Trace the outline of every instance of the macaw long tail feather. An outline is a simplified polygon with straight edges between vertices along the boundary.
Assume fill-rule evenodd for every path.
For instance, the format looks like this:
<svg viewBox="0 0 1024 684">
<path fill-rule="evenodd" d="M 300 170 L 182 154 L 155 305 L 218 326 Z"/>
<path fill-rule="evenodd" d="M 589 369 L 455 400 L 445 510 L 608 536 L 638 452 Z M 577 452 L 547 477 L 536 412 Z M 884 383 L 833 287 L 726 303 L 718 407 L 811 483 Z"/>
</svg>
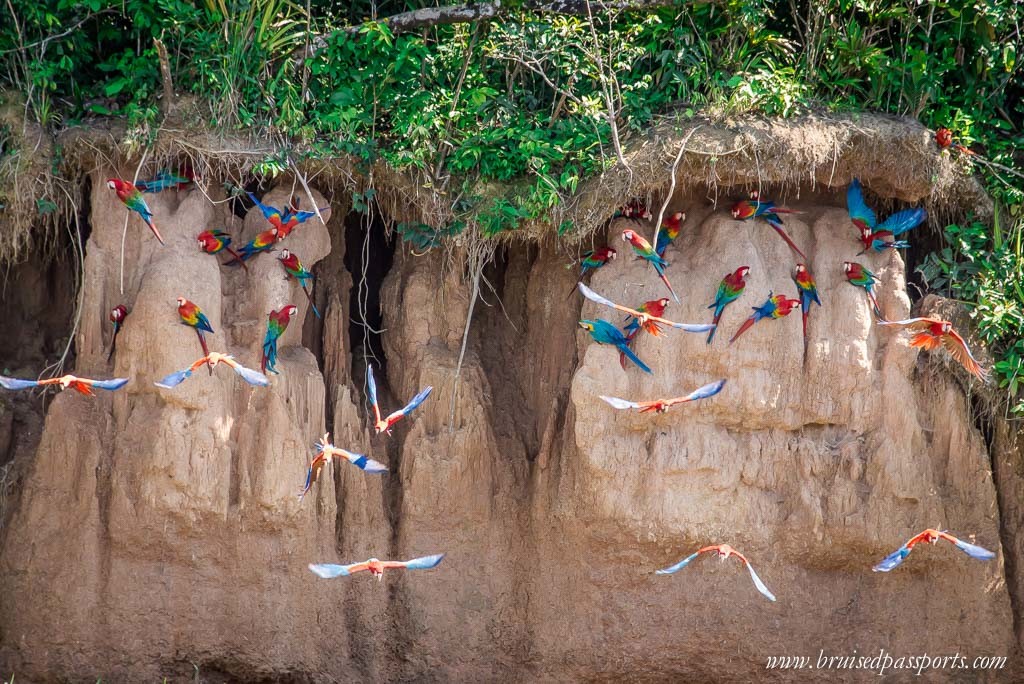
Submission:
<svg viewBox="0 0 1024 684">
<path fill-rule="evenodd" d="M 202 332 L 197 327 L 196 332 L 199 339 L 204 356 L 209 356 L 209 352 L 207 343 L 204 336 Z M 213 376 L 213 370 L 211 365 L 208 363 L 206 364 L 209 371 L 209 375 Z"/>
<path fill-rule="evenodd" d="M 792 250 L 793 250 L 803 258 L 806 259 L 806 256 L 799 248 L 781 226 L 773 222 L 769 222 L 769 224 L 786 242 Z"/>
<path fill-rule="evenodd" d="M 106 361 L 110 361 L 114 353 L 116 346 L 116 341 L 120 326 L 115 324 L 111 347 Z"/>
<path fill-rule="evenodd" d="M 800 307 L 803 309 L 802 314 L 803 336 L 803 359 L 806 364 L 808 348 L 807 323 L 809 314 L 809 308 Z"/>
<path fill-rule="evenodd" d="M 710 330 L 708 334 L 707 340 L 707 344 L 711 344 L 713 340 L 722 314 L 722 310 L 716 310 L 713 320 L 713 324 L 716 326 Z"/>
<path fill-rule="evenodd" d="M 748 318 L 729 341 L 729 344 L 731 344 L 737 339 L 745 332 L 751 327 L 752 327 L 757 320 L 757 318 L 753 317 Z"/>
<path fill-rule="evenodd" d="M 661 279 L 671 294 L 676 303 L 680 302 L 680 301 L 673 288 L 663 271 L 659 269 L 658 272 Z"/>
<path fill-rule="evenodd" d="M 229 247 L 225 247 L 225 250 L 229 252 L 233 256 L 235 260 L 242 265 L 243 269 L 247 272 L 248 270 L 247 266 L 241 256 L 235 251 Z M 235 261 L 225 262 L 225 265 L 233 264 Z"/>
<path fill-rule="evenodd" d="M 316 317 L 322 319 L 322 317 L 320 313 L 316 307 L 312 297 L 309 288 L 308 290 L 303 283 L 302 288 L 306 295 L 312 309 Z"/>
<path fill-rule="evenodd" d="M 621 353 L 627 357 L 643 371 L 649 374 L 653 374 L 653 371 L 637 357 L 635 353 L 624 344 L 617 345 Z"/>
<path fill-rule="evenodd" d="M 145 221 L 152 232 L 161 244 L 162 245 L 166 245 L 161 235 L 150 217 L 142 216 L 143 220 Z"/>
<path fill-rule="evenodd" d="M 873 312 L 877 319 L 881 321 L 885 321 L 882 311 L 874 294 L 870 290 L 866 290 L 869 299 L 871 303 L 873 308 Z"/>
</svg>

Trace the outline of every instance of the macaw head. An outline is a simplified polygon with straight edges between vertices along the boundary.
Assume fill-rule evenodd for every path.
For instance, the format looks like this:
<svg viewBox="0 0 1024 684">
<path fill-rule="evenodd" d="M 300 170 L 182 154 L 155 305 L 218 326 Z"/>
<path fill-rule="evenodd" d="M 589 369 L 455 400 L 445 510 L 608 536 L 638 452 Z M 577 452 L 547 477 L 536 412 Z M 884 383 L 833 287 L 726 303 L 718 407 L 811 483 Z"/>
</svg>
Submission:
<svg viewBox="0 0 1024 684">
<path fill-rule="evenodd" d="M 658 304 L 663 311 L 668 305 L 669 305 L 670 301 L 668 298 L 662 298 L 658 300 Z"/>
<path fill-rule="evenodd" d="M 290 317 L 296 315 L 298 310 L 295 305 L 288 305 L 285 310 L 286 314 Z"/>
<path fill-rule="evenodd" d="M 368 569 L 374 577 L 378 578 L 378 581 L 382 580 L 383 574 L 383 568 L 379 559 L 375 558 L 372 558 L 367 561 Z"/>
<path fill-rule="evenodd" d="M 717 552 L 719 560 L 724 562 L 733 552 L 733 549 L 729 545 L 723 544 L 718 547 Z"/>
<path fill-rule="evenodd" d="M 176 300 L 178 306 L 180 307 L 184 306 L 187 300 L 186 299 L 182 297 L 178 297 Z"/>
<path fill-rule="evenodd" d="M 797 265 L 796 263 L 795 271 L 797 275 L 799 275 L 807 272 L 806 266 L 802 263 L 798 263 Z"/>
<path fill-rule="evenodd" d="M 759 190 L 755 189 L 750 191 L 749 196 L 750 200 L 754 201 L 758 201 L 759 199 Z"/>
<path fill-rule="evenodd" d="M 634 231 L 628 229 L 623 231 L 622 236 L 623 241 L 631 242 L 632 243 L 635 239 L 635 235 Z"/>
<path fill-rule="evenodd" d="M 934 529 L 926 529 L 923 534 L 926 542 L 934 544 L 939 540 L 940 534 L 938 530 Z"/>
<path fill-rule="evenodd" d="M 123 181 L 116 178 L 112 178 L 107 180 L 107 188 L 114 190 L 120 190 L 123 186 L 128 185 Z"/>
<path fill-rule="evenodd" d="M 110 320 L 114 322 L 122 321 L 127 314 L 127 308 L 123 305 L 119 305 L 110 311 Z"/>
<path fill-rule="evenodd" d="M 611 248 L 606 248 L 607 256 L 608 260 L 613 260 L 616 258 L 617 252 L 615 249 Z"/>
<path fill-rule="evenodd" d="M 201 249 L 205 248 L 208 241 L 212 239 L 213 237 L 212 233 L 208 231 L 204 231 L 198 235 L 196 239 L 198 244 Z"/>
<path fill-rule="evenodd" d="M 586 320 L 581 320 L 578 324 L 580 328 L 582 328 L 589 332 L 593 332 L 595 328 L 594 322 Z"/>
<path fill-rule="evenodd" d="M 948 321 L 942 321 L 940 328 L 942 334 L 949 334 L 952 330 L 952 323 Z"/>
<path fill-rule="evenodd" d="M 850 274 L 853 269 L 853 265 L 852 263 L 848 261 L 844 261 L 843 264 L 843 269 L 846 274 Z"/>
<path fill-rule="evenodd" d="M 59 378 L 59 383 L 62 389 L 67 389 L 71 384 L 77 380 L 76 376 L 70 375 L 66 375 Z"/>
<path fill-rule="evenodd" d="M 286 249 L 277 251 L 277 258 L 282 261 L 284 261 L 290 258 L 290 252 Z"/>
<path fill-rule="evenodd" d="M 731 214 L 734 219 L 740 219 L 743 213 L 744 205 L 744 201 L 740 201 L 733 205 L 731 210 Z"/>
</svg>

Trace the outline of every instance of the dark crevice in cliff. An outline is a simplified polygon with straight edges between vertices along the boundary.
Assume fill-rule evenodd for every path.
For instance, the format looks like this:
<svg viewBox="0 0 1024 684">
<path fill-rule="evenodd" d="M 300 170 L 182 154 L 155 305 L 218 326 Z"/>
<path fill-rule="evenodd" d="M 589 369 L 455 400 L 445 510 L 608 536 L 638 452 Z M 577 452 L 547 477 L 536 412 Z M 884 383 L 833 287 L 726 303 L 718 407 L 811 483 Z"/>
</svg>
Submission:
<svg viewBox="0 0 1024 684">
<path fill-rule="evenodd" d="M 353 283 L 348 304 L 349 318 L 348 330 L 354 367 L 353 377 L 360 377 L 355 368 L 365 363 L 374 363 L 375 373 L 383 376 L 387 367 L 382 338 L 383 330 L 380 296 L 381 287 L 392 266 L 396 242 L 394 237 L 387 234 L 386 225 L 379 211 L 375 208 L 367 214 L 352 211 L 345 219 L 345 267 L 351 275 Z"/>
</svg>

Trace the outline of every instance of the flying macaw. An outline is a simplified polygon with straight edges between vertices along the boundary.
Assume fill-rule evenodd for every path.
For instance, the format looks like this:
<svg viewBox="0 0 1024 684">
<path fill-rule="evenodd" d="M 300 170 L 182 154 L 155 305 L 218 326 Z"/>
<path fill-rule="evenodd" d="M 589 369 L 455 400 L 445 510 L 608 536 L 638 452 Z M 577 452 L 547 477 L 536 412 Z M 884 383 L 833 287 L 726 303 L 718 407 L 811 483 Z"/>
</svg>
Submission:
<svg viewBox="0 0 1024 684">
<path fill-rule="evenodd" d="M 110 311 L 109 318 L 113 325 L 113 334 L 111 347 L 107 359 L 109 362 L 114 353 L 116 345 L 116 339 L 119 332 L 128 313 L 127 308 L 123 305 L 119 305 Z"/>
<path fill-rule="evenodd" d="M 925 318 L 914 318 L 905 320 L 893 321 L 878 320 L 879 325 L 905 328 L 914 333 L 910 340 L 910 345 L 928 351 L 933 350 L 941 345 L 969 372 L 984 382 L 988 379 L 988 372 L 982 368 L 972 355 L 964 340 L 953 328 L 951 322 L 939 319 Z"/>
<path fill-rule="evenodd" d="M 582 279 L 585 274 L 591 270 L 595 270 L 607 264 L 616 258 L 617 253 L 615 249 L 606 246 L 591 251 L 585 252 L 580 262 L 581 268 L 578 280 Z M 575 283 L 570 291 L 569 296 L 571 297 L 576 288 Z"/>
<path fill-rule="evenodd" d="M 61 377 L 42 380 L 25 380 L 0 376 L 0 387 L 10 390 L 18 390 L 51 385 L 58 385 L 61 390 L 71 388 L 84 395 L 94 396 L 93 387 L 110 391 L 120 389 L 128 383 L 129 378 L 116 378 L 108 380 L 96 380 L 77 377 L 73 375 L 65 375 Z"/>
<path fill-rule="evenodd" d="M 367 395 L 373 411 L 375 435 L 385 431 L 389 434 L 393 425 L 415 409 L 428 397 L 432 390 L 432 386 L 428 386 L 419 392 L 406 406 L 382 419 L 380 412 L 377 395 L 377 389 L 371 365 L 367 365 Z"/>
<path fill-rule="evenodd" d="M 231 241 L 231 236 L 223 231 L 215 229 L 201 232 L 197 237 L 197 241 L 201 250 L 206 253 L 213 255 L 226 251 L 242 264 L 243 268 L 247 271 L 247 267 L 242 257 L 230 247 Z"/>
<path fill-rule="evenodd" d="M 364 455 L 354 453 L 337 447 L 330 443 L 330 433 L 325 433 L 315 447 L 317 453 L 309 466 L 303 490 L 299 495 L 300 502 L 316 481 L 323 467 L 329 462 L 333 464 L 333 458 L 343 458 L 351 464 L 369 473 L 375 474 L 388 472 L 388 468 L 379 462 L 369 458 Z"/>
<path fill-rule="evenodd" d="M 248 192 L 249 197 L 261 211 L 264 216 L 273 227 L 277 229 L 277 237 L 279 241 L 284 239 L 300 224 L 315 216 L 317 212 L 299 211 L 299 199 L 293 195 L 290 200 L 289 206 L 282 210 L 272 206 L 261 203 L 252 193 Z M 325 211 L 330 207 L 323 207 L 320 211 Z"/>
<path fill-rule="evenodd" d="M 127 208 L 138 213 L 161 244 L 165 244 L 158 230 L 153 222 L 153 215 L 139 190 L 131 182 L 111 177 L 107 182 L 108 188 L 115 190 L 117 196 Z"/>
<path fill-rule="evenodd" d="M 672 405 L 708 398 L 720 392 L 726 381 L 723 379 L 701 387 L 687 395 L 681 397 L 642 402 L 634 402 L 614 397 L 599 395 L 601 399 L 610 404 L 613 408 L 621 410 L 630 409 L 638 409 L 641 413 L 648 412 L 665 413 Z"/>
<path fill-rule="evenodd" d="M 789 300 L 785 295 L 779 295 L 773 296 L 770 291 L 768 298 L 764 304 L 759 307 L 752 307 L 754 312 L 742 325 L 730 340 L 730 344 L 758 321 L 764 318 L 771 318 L 776 319 L 787 316 L 791 312 L 793 308 L 800 306 L 800 301 L 796 299 Z"/>
<path fill-rule="evenodd" d="M 324 579 L 330 579 L 342 576 L 347 576 L 358 572 L 367 570 L 380 581 L 383 577 L 384 571 L 390 569 L 402 569 L 413 570 L 434 568 L 440 563 L 445 554 L 438 554 L 405 561 L 383 561 L 373 558 L 363 562 L 349 565 L 319 564 L 309 564 L 309 569 L 315 574 Z"/>
<path fill-rule="evenodd" d="M 278 238 L 278 229 L 273 227 L 260 233 L 251 241 L 239 249 L 238 255 L 235 259 L 225 262 L 225 265 L 237 263 L 241 263 L 259 253 L 271 250 Z"/>
<path fill-rule="evenodd" d="M 654 336 L 660 336 L 662 332 L 660 324 L 648 317 L 662 318 L 669 301 L 668 297 L 657 300 L 650 300 L 637 307 L 636 311 L 645 315 L 643 320 L 630 314 L 626 316 L 627 323 L 623 330 L 628 344 L 631 349 L 638 334 L 642 331 L 646 331 Z M 626 366 L 626 356 L 620 353 L 620 364 L 624 370 Z"/>
<path fill-rule="evenodd" d="M 159 387 L 169 389 L 174 388 L 192 375 L 194 371 L 206 364 L 211 370 L 222 362 L 230 367 L 249 384 L 257 386 L 266 386 L 270 384 L 268 378 L 259 372 L 243 366 L 234 360 L 232 356 L 216 352 L 211 352 L 192 364 L 189 368 L 170 374 L 154 384 Z"/>
<path fill-rule="evenodd" d="M 966 155 L 975 155 L 976 153 L 958 142 L 954 140 L 952 130 L 943 127 L 936 130 L 935 140 L 940 150 L 945 150 L 951 147 L 956 150 Z"/>
<path fill-rule="evenodd" d="M 909 241 L 894 239 L 921 224 L 926 219 L 926 211 L 922 208 L 905 209 L 889 216 L 885 221 L 879 224 L 875 213 L 864 201 L 861 184 L 858 179 L 854 178 L 847 191 L 848 212 L 854 225 L 860 232 L 860 238 L 864 248 L 860 254 L 870 249 L 878 254 L 886 249 L 901 249 L 909 247 Z"/>
<path fill-rule="evenodd" d="M 296 314 L 298 310 L 295 305 L 288 305 L 277 311 L 273 311 L 268 314 L 267 330 L 263 344 L 263 354 L 261 364 L 261 372 L 265 373 L 269 372 L 277 374 L 275 367 L 277 360 L 277 340 L 285 331 L 290 321 L 290 317 Z"/>
<path fill-rule="evenodd" d="M 578 287 L 587 299 L 622 312 L 636 319 L 642 327 L 651 322 L 692 333 L 701 333 L 710 331 L 714 326 L 710 324 L 691 324 L 679 323 L 654 315 L 617 304 L 598 294 L 582 283 L 578 283 Z"/>
<path fill-rule="evenodd" d="M 203 332 L 215 333 L 208 319 L 198 306 L 183 297 L 178 297 L 176 301 L 178 305 L 178 311 L 182 324 L 192 327 L 195 330 L 200 342 L 204 355 L 210 354 Z M 210 366 L 210 375 L 212 375 L 212 366 Z"/>
<path fill-rule="evenodd" d="M 750 194 L 751 199 L 736 201 L 731 210 L 731 214 L 734 219 L 743 220 L 760 217 L 765 219 L 772 228 L 780 235 L 793 251 L 805 259 L 807 258 L 783 228 L 783 220 L 777 215 L 781 213 L 798 214 L 802 212 L 783 207 L 776 206 L 772 201 L 760 201 L 758 192 L 754 191 Z"/>
<path fill-rule="evenodd" d="M 178 175 L 166 169 L 159 170 L 153 180 L 144 181 L 139 181 L 135 183 L 135 187 L 140 191 L 146 193 L 154 193 L 169 189 L 181 190 L 189 186 L 194 180 L 194 175 L 190 169 L 186 169 L 182 175 Z"/>
<path fill-rule="evenodd" d="M 727 544 L 704 547 L 672 566 L 661 570 L 657 570 L 655 574 L 673 574 L 685 567 L 702 553 L 707 552 L 716 552 L 721 562 L 732 556 L 737 557 L 747 568 L 754 584 L 758 591 L 771 601 L 776 601 L 776 597 L 771 593 L 756 573 L 750 563 L 744 556 Z"/>
<path fill-rule="evenodd" d="M 627 339 L 614 325 L 601 319 L 591 320 L 584 319 L 579 321 L 578 325 L 589 332 L 593 340 L 599 344 L 609 344 L 614 346 L 642 370 L 647 373 L 652 374 L 652 370 L 637 357 L 635 353 L 629 348 Z"/>
<path fill-rule="evenodd" d="M 887 556 L 872 569 L 876 572 L 889 572 L 901 564 L 910 553 L 915 545 L 921 542 L 936 544 L 939 539 L 943 539 L 952 543 L 959 549 L 973 558 L 980 560 L 992 560 L 996 554 L 986 549 L 963 541 L 945 532 L 934 529 L 927 529 L 909 540 L 902 546 L 894 552 Z"/>
<path fill-rule="evenodd" d="M 658 233 L 655 249 L 658 256 L 663 258 L 668 246 L 672 244 L 678 236 L 681 230 L 682 224 L 686 218 L 685 212 L 677 212 L 663 219 L 661 227 Z"/>
<path fill-rule="evenodd" d="M 746 285 L 745 278 L 750 270 L 748 266 L 742 266 L 724 277 L 719 285 L 714 302 L 706 308 L 714 308 L 713 326 L 707 337 L 707 344 L 711 344 L 712 342 L 725 307 L 740 296 Z"/>
<path fill-rule="evenodd" d="M 650 220 L 652 215 L 645 201 L 639 198 L 635 198 L 614 213 L 613 218 L 623 217 L 629 219 L 637 221 L 646 220 Z"/>
<path fill-rule="evenodd" d="M 848 282 L 865 290 L 872 306 L 875 317 L 880 320 L 885 320 L 873 290 L 874 286 L 878 281 L 877 277 L 870 271 L 859 263 L 847 261 L 843 263 L 843 268 Z"/>
<path fill-rule="evenodd" d="M 286 249 L 280 251 L 277 256 L 288 276 L 298 281 L 301 287 L 306 295 L 312 309 L 317 318 L 322 318 L 320 313 L 317 309 L 313 300 L 310 292 L 306 285 L 306 280 L 314 280 L 314 275 L 303 266 L 296 255 L 291 253 Z"/>
<path fill-rule="evenodd" d="M 812 303 L 816 303 L 820 308 L 821 304 L 817 290 L 815 281 L 810 272 L 804 264 L 798 263 L 795 268 L 793 279 L 797 286 L 800 299 L 800 306 L 802 314 L 804 349 L 804 359 L 806 356 L 808 347 L 807 328 L 807 321 L 809 316 Z"/>
<path fill-rule="evenodd" d="M 680 301 L 669 281 L 665 275 L 664 270 L 667 266 L 667 262 L 654 251 L 649 242 L 633 230 L 628 229 L 623 231 L 622 236 L 623 240 L 630 243 L 636 256 L 649 262 L 655 270 L 668 289 L 676 303 Z"/>
</svg>

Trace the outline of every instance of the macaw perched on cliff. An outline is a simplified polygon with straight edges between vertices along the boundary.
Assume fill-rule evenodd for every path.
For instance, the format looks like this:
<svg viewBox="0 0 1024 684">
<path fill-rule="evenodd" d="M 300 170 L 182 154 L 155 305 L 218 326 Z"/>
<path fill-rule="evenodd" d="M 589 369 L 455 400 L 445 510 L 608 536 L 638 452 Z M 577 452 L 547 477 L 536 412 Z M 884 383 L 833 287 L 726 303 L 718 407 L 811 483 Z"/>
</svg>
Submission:
<svg viewBox="0 0 1024 684">
<path fill-rule="evenodd" d="M 299 225 L 316 215 L 316 212 L 299 210 L 299 199 L 293 195 L 290 200 L 289 206 L 282 210 L 272 206 L 261 203 L 252 193 L 248 192 L 249 197 L 261 211 L 264 216 L 273 227 L 277 229 L 277 240 L 283 240 Z M 329 207 L 320 208 L 321 212 L 326 211 Z"/>
<path fill-rule="evenodd" d="M 183 297 L 178 297 L 176 301 L 178 305 L 178 311 L 182 324 L 192 327 L 195 330 L 200 342 L 204 355 L 209 355 L 209 350 L 203 332 L 215 333 L 208 319 L 198 306 Z M 212 365 L 210 368 L 210 375 L 212 375 Z"/>
<path fill-rule="evenodd" d="M 679 323 L 634 309 L 617 304 L 598 294 L 582 283 L 578 283 L 578 288 L 586 298 L 594 302 L 617 310 L 627 314 L 637 319 L 639 325 L 644 326 L 651 322 L 692 333 L 704 333 L 714 328 L 712 324 L 691 324 Z"/>
<path fill-rule="evenodd" d="M 854 178 L 847 191 L 848 212 L 854 225 L 860 232 L 860 238 L 864 248 L 860 253 L 870 250 L 879 253 L 887 249 L 901 249 L 909 247 L 909 241 L 894 239 L 921 224 L 926 219 L 926 211 L 922 208 L 906 209 L 891 215 L 883 223 L 878 223 L 875 212 L 865 204 L 861 185 L 858 179 Z"/>
<path fill-rule="evenodd" d="M 308 564 L 309 569 L 321 578 L 330 579 L 342 576 L 348 576 L 355 573 L 368 570 L 376 579 L 381 580 L 386 569 L 402 569 L 413 570 L 434 568 L 440 563 L 445 554 L 438 554 L 405 561 L 383 561 L 373 558 L 363 562 L 349 565 L 319 564 Z"/>
<path fill-rule="evenodd" d="M 910 345 L 929 351 L 933 350 L 941 345 L 969 372 L 984 382 L 988 379 L 988 372 L 983 369 L 970 352 L 963 338 L 954 330 L 951 322 L 939 319 L 925 318 L 913 318 L 896 321 L 878 320 L 878 325 L 905 328 L 914 333 L 910 340 Z"/>
<path fill-rule="evenodd" d="M 771 601 L 776 601 L 776 597 L 771 593 L 756 573 L 750 563 L 744 556 L 727 544 L 704 547 L 672 566 L 661 570 L 657 570 L 655 574 L 672 574 L 684 568 L 701 554 L 707 552 L 716 552 L 720 561 L 724 561 L 731 556 L 737 557 L 747 568 L 754 584 L 758 591 Z"/>
<path fill-rule="evenodd" d="M 652 214 L 644 200 L 637 198 L 632 200 L 614 213 L 613 218 L 617 218 L 621 217 L 637 221 L 652 219 Z"/>
<path fill-rule="evenodd" d="M 109 319 L 113 325 L 113 334 L 111 347 L 107 358 L 108 362 L 112 357 L 116 347 L 116 339 L 119 332 L 128 313 L 127 308 L 123 305 L 119 305 L 110 311 Z"/>
<path fill-rule="evenodd" d="M 768 298 L 764 304 L 759 307 L 752 307 L 754 312 L 742 325 L 730 340 L 730 345 L 741 335 L 758 321 L 764 318 L 771 318 L 776 319 L 784 317 L 791 313 L 792 309 L 800 306 L 800 301 L 795 299 L 790 300 L 784 295 L 779 295 L 773 296 L 770 291 Z"/>
<path fill-rule="evenodd" d="M 61 377 L 42 380 L 25 380 L 0 376 L 0 387 L 10 390 L 19 390 L 37 387 L 43 387 L 51 385 L 58 385 L 61 390 L 71 388 L 84 395 L 94 396 L 93 387 L 110 391 L 120 389 L 128 383 L 129 378 L 117 378 L 106 380 L 99 380 L 80 378 L 69 374 Z"/>
<path fill-rule="evenodd" d="M 877 277 L 870 271 L 859 263 L 847 261 L 843 263 L 843 268 L 848 282 L 858 287 L 863 288 L 866 292 L 875 316 L 879 320 L 885 320 L 873 290 L 875 285 L 878 281 Z"/>
<path fill-rule="evenodd" d="M 677 212 L 663 219 L 662 224 L 658 232 L 655 249 L 658 256 L 663 258 L 668 246 L 673 243 L 680 233 L 682 225 L 686 218 L 685 212 Z"/>
<path fill-rule="evenodd" d="M 144 221 L 161 244 L 166 244 L 153 222 L 153 215 L 140 192 L 133 183 L 119 179 L 112 178 L 107 181 L 108 188 L 115 190 L 117 196 L 127 208 L 137 213 Z"/>
<path fill-rule="evenodd" d="M 243 366 L 234 360 L 232 356 L 216 352 L 211 352 L 192 364 L 189 368 L 170 374 L 154 384 L 159 387 L 167 389 L 174 388 L 188 378 L 203 365 L 207 365 L 211 370 L 222 362 L 230 367 L 250 385 L 259 386 L 267 386 L 271 383 L 266 376 L 255 370 Z"/>
<path fill-rule="evenodd" d="M 363 455 L 354 453 L 337 447 L 330 443 L 330 433 L 325 433 L 319 442 L 315 445 L 316 455 L 308 467 L 305 483 L 302 491 L 299 495 L 300 502 L 317 480 L 321 471 L 328 462 L 334 463 L 333 458 L 342 458 L 351 464 L 369 473 L 376 474 L 388 472 L 388 468 L 381 463 Z"/>
<path fill-rule="evenodd" d="M 797 286 L 800 299 L 800 306 L 802 314 L 804 349 L 804 358 L 806 358 L 808 346 L 807 327 L 807 323 L 812 303 L 816 303 L 820 308 L 821 304 L 817 290 L 815 281 L 805 264 L 798 263 L 795 268 L 793 279 Z"/>
<path fill-rule="evenodd" d="M 306 295 L 312 309 L 317 318 L 323 318 L 316 307 L 309 290 L 306 285 L 306 280 L 314 280 L 314 275 L 303 266 L 296 255 L 291 253 L 287 250 L 279 250 L 277 257 L 282 265 L 288 277 L 292 278 L 299 282 L 300 286 Z"/>
<path fill-rule="evenodd" d="M 236 263 L 242 263 L 257 254 L 272 250 L 278 237 L 278 229 L 273 227 L 260 233 L 252 240 L 238 250 L 238 255 L 235 259 L 225 262 L 225 266 Z"/>
<path fill-rule="evenodd" d="M 677 303 L 680 301 L 669 281 L 665 275 L 664 270 L 668 265 L 666 261 L 655 252 L 648 241 L 634 231 L 628 229 L 622 232 L 622 240 L 628 242 L 632 245 L 634 252 L 638 258 L 648 261 L 655 270 Z"/>
<path fill-rule="evenodd" d="M 615 249 L 606 246 L 591 251 L 585 252 L 580 262 L 581 268 L 578 281 L 582 279 L 587 272 L 598 269 L 616 258 L 617 253 Z M 575 283 L 569 293 L 569 297 L 571 297 L 576 288 Z"/>
<path fill-rule="evenodd" d="M 665 413 L 671 406 L 682 403 L 690 402 L 711 397 L 720 392 L 727 380 L 723 379 L 703 386 L 685 396 L 669 399 L 664 399 L 642 402 L 634 402 L 614 397 L 599 395 L 601 399 L 610 404 L 613 408 L 621 410 L 636 409 L 641 413 L 648 412 Z"/>
<path fill-rule="evenodd" d="M 658 318 L 662 317 L 669 302 L 669 298 L 662 298 L 658 300 L 651 300 L 643 303 L 635 310 L 644 315 L 643 320 L 630 314 L 626 316 L 627 323 L 623 330 L 628 344 L 631 349 L 638 334 L 642 331 L 646 331 L 654 336 L 660 336 L 662 332 L 661 325 L 650 317 Z M 626 356 L 620 353 L 620 364 L 624 370 L 626 366 Z"/>
<path fill-rule="evenodd" d="M 296 314 L 298 310 L 295 305 L 287 305 L 279 310 L 270 312 L 268 316 L 267 329 L 263 344 L 263 354 L 261 362 L 261 372 L 278 374 L 275 368 L 278 354 L 277 341 L 289 325 L 290 317 Z"/>
<path fill-rule="evenodd" d="M 377 388 L 373 373 L 372 365 L 367 365 L 367 395 L 373 411 L 375 435 L 385 431 L 390 435 L 392 426 L 401 419 L 417 408 L 429 395 L 432 391 L 432 386 L 428 386 L 422 390 L 403 408 L 390 414 L 385 418 L 381 418 L 377 395 Z"/>
<path fill-rule="evenodd" d="M 247 272 L 247 267 L 242 257 L 230 247 L 231 241 L 231 236 L 225 232 L 220 230 L 215 229 L 201 232 L 197 237 L 197 241 L 201 250 L 208 254 L 214 255 L 219 253 L 224 250 L 234 257 L 243 267 Z"/>
<path fill-rule="evenodd" d="M 992 560 L 996 554 L 984 548 L 963 541 L 945 532 L 934 529 L 927 529 L 909 540 L 901 547 L 886 557 L 872 569 L 876 572 L 889 572 L 901 564 L 910 553 L 915 545 L 922 542 L 935 544 L 940 538 L 952 543 L 959 549 L 973 558 L 980 560 Z"/>
<path fill-rule="evenodd" d="M 191 170 L 187 168 L 181 176 L 166 169 L 161 169 L 152 180 L 136 181 L 135 188 L 144 193 L 154 193 L 169 189 L 181 190 L 187 188 L 194 180 L 194 176 Z"/>
<path fill-rule="evenodd" d="M 731 210 L 731 214 L 734 219 L 743 220 L 761 217 L 780 235 L 793 251 L 805 259 L 807 258 L 783 228 L 783 220 L 777 215 L 781 213 L 798 214 L 802 212 L 784 207 L 775 206 L 774 202 L 759 199 L 759 194 L 755 191 L 750 194 L 751 199 L 736 201 Z"/>
<path fill-rule="evenodd" d="M 603 320 L 584 320 L 579 321 L 578 325 L 589 332 L 593 340 L 599 344 L 608 344 L 614 346 L 642 370 L 647 373 L 652 374 L 652 370 L 637 357 L 635 353 L 628 347 L 628 342 L 622 333 L 612 324 Z"/>
<path fill-rule="evenodd" d="M 971 157 L 977 154 L 963 145 L 953 138 L 953 134 L 950 129 L 942 127 L 936 130 L 935 140 L 937 145 L 941 151 L 951 148 Z"/>
<path fill-rule="evenodd" d="M 740 296 L 746 285 L 745 278 L 750 270 L 748 266 L 741 266 L 732 273 L 725 276 L 720 283 L 713 303 L 706 308 L 714 308 L 713 326 L 707 337 L 707 344 L 711 344 L 712 342 L 725 307 Z"/>
</svg>

